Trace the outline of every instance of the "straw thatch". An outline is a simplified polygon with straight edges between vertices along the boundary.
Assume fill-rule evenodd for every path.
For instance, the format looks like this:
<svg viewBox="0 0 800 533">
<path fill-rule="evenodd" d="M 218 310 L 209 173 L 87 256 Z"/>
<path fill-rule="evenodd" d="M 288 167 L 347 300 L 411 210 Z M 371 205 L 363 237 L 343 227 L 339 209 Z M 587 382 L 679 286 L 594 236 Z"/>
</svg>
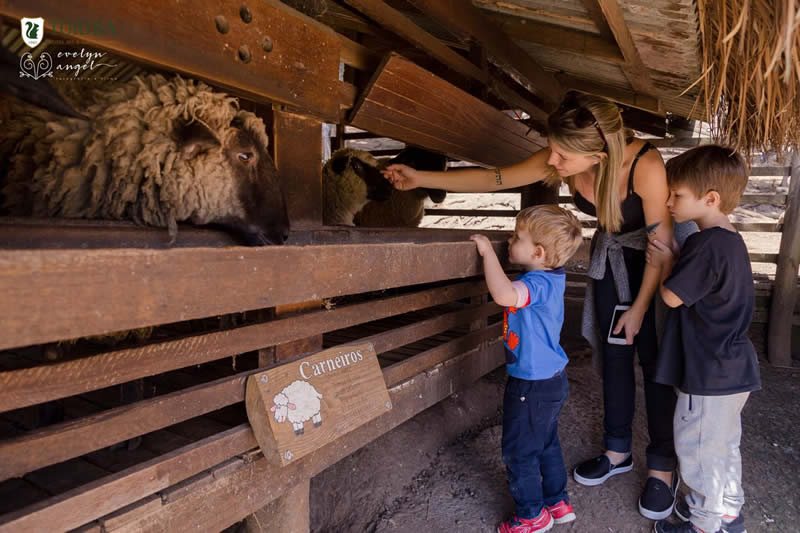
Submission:
<svg viewBox="0 0 800 533">
<path fill-rule="evenodd" d="M 709 111 L 709 120 L 712 124 L 712 136 L 749 154 L 757 150 L 781 152 L 789 147 L 800 148 L 800 0 L 697 0 L 703 52 L 703 74 L 697 103 Z"/>
</svg>

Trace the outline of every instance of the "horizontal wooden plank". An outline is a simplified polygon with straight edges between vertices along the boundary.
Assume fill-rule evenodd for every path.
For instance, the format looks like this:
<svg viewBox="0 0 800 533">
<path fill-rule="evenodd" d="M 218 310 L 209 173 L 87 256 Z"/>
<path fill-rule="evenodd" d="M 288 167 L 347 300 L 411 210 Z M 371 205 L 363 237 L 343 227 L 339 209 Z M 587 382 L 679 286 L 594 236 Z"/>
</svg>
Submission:
<svg viewBox="0 0 800 533">
<path fill-rule="evenodd" d="M 258 446 L 248 424 L 244 424 L 180 448 L 146 462 L 97 480 L 15 512 L 0 516 L 0 533 L 33 533 L 58 529 L 64 531 L 78 527 L 166 488 L 220 463 L 233 456 L 243 453 Z"/>
<path fill-rule="evenodd" d="M 420 353 L 402 361 L 395 363 L 384 369 L 384 376 L 387 386 L 391 387 L 404 381 L 421 372 L 473 348 L 483 342 L 493 341 L 502 335 L 502 323 L 496 323 L 484 328 L 474 331 L 448 342 Z"/>
<path fill-rule="evenodd" d="M 453 393 L 461 391 L 483 375 L 498 367 L 505 360 L 501 342 L 495 342 L 482 349 L 470 352 L 437 367 L 438 371 L 420 374 L 390 390 L 392 410 L 325 447 L 293 464 L 278 468 L 261 457 L 227 476 L 223 476 L 174 502 L 168 502 L 157 512 L 135 519 L 120 530 L 126 532 L 164 532 L 177 533 L 202 530 L 217 531 L 222 530 L 280 496 L 297 483 L 317 474 L 329 466 Z M 213 506 L 207 504 L 208 500 L 216 502 Z"/>
<path fill-rule="evenodd" d="M 90 21 L 113 25 L 113 31 L 68 33 L 65 37 L 103 48 L 167 70 L 175 70 L 193 77 L 202 78 L 245 95 L 292 106 L 333 122 L 337 122 L 339 110 L 338 75 L 341 42 L 332 30 L 288 8 L 276 0 L 264 0 L 247 4 L 250 20 L 245 21 L 240 13 L 241 4 L 200 0 L 189 2 L 100 2 L 92 0 L 77 0 L 68 3 L 45 0 L 4 0 L 0 5 L 0 14 L 19 19 L 34 13 L 48 21 L 75 21 L 75 13 L 84 13 Z M 218 20 L 224 20 L 225 34 L 217 30 Z M 243 61 L 240 54 L 241 47 L 247 47 L 247 60 Z"/>
<path fill-rule="evenodd" d="M 246 378 L 250 375 L 265 370 L 260 369 L 246 372 L 109 410 L 90 416 L 40 429 L 0 442 L 0 481 L 26 473 L 62 461 L 211 412 L 244 400 Z M 499 312 L 500 308 L 493 303 L 452 312 L 400 328 L 358 339 L 347 344 L 372 343 L 378 353 L 386 352 L 424 338 Z M 477 341 L 473 341 L 473 345 L 460 344 L 461 352 L 472 348 Z"/>
<path fill-rule="evenodd" d="M 21 476 L 28 472 L 80 456 L 125 440 L 173 425 L 243 400 L 245 379 L 253 372 L 245 372 L 230 378 L 222 378 L 213 382 L 170 393 L 75 420 L 53 425 L 0 442 L 0 480 Z"/>
<path fill-rule="evenodd" d="M 754 166 L 750 168 L 750 176 L 786 176 L 790 175 L 791 167 L 762 167 Z"/>
<path fill-rule="evenodd" d="M 119 350 L 70 361 L 64 361 L 44 366 L 0 372 L 0 412 L 36 404 L 78 394 L 193 365 L 199 364 L 277 344 L 283 344 L 369 321 L 418 310 L 486 292 L 485 282 L 479 281 L 460 283 L 399 296 L 339 307 L 332 310 L 321 310 L 259 324 L 184 338 L 135 348 Z"/>
<path fill-rule="evenodd" d="M 389 55 L 378 70 L 351 113 L 350 121 L 354 126 L 377 134 L 442 152 L 458 159 L 464 159 L 490 165 L 512 164 L 535 152 L 545 144 L 538 134 L 494 108 L 399 56 Z"/>
<path fill-rule="evenodd" d="M 127 248 L 144 248 L 157 249 L 235 246 L 240 243 L 227 232 L 188 225 L 180 225 L 177 239 L 174 245 L 169 245 L 168 236 L 165 229 L 140 226 L 130 222 L 51 218 L 0 217 L 0 248 L 13 250 Z M 466 230 L 430 228 L 365 228 L 342 226 L 323 227 L 312 230 L 292 230 L 286 245 L 298 246 L 316 244 L 379 244 L 404 242 L 419 243 L 456 242 L 468 240 L 470 232 Z"/>
<path fill-rule="evenodd" d="M 0 349 L 105 333 L 362 292 L 474 276 L 482 273 L 482 265 L 472 242 L 457 243 L 314 246 L 280 246 L 253 248 L 146 250 L 44 250 L 0 251 L 0 317 Z M 498 236 L 495 245 L 501 253 L 502 237 Z"/>
<path fill-rule="evenodd" d="M 513 218 L 518 214 L 519 210 L 500 210 L 478 209 L 443 209 L 425 209 L 425 215 L 432 216 L 457 216 L 480 217 L 496 217 Z M 754 232 L 781 232 L 783 225 L 776 222 L 734 222 L 733 224 L 739 231 Z M 593 219 L 591 220 L 582 220 L 581 223 L 584 228 L 597 228 L 597 221 Z"/>
<path fill-rule="evenodd" d="M 770 204 L 785 205 L 787 196 L 787 193 L 744 193 L 740 202 L 741 205 L 760 204 Z"/>
</svg>

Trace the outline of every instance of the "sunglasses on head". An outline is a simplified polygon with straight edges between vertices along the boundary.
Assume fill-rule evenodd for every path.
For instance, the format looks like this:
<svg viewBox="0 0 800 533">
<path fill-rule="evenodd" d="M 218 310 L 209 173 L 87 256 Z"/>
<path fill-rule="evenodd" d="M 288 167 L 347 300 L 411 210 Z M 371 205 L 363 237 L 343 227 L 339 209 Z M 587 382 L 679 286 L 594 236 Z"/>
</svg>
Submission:
<svg viewBox="0 0 800 533">
<path fill-rule="evenodd" d="M 607 144 L 606 138 L 596 119 L 590 110 L 580 105 L 577 99 L 577 92 L 571 91 L 566 94 L 559 107 L 559 111 L 575 110 L 574 121 L 577 128 L 584 128 L 594 126 L 604 142 L 604 148 Z"/>
</svg>

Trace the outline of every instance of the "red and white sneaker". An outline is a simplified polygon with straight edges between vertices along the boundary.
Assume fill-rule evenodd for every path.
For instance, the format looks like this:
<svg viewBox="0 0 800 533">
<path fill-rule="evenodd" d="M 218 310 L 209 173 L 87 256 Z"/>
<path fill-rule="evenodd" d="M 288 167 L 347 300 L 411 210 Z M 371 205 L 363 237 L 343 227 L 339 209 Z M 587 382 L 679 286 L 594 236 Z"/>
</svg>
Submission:
<svg viewBox="0 0 800 533">
<path fill-rule="evenodd" d="M 554 525 L 554 520 L 546 508 L 543 508 L 541 512 L 536 518 L 530 519 L 524 519 L 514 516 L 510 521 L 501 523 L 497 528 L 497 533 L 535 533 L 548 531 Z"/>
<path fill-rule="evenodd" d="M 562 524 L 570 522 L 576 519 L 576 516 L 570 503 L 565 500 L 563 500 L 555 505 L 547 507 L 547 509 L 556 524 Z"/>
</svg>

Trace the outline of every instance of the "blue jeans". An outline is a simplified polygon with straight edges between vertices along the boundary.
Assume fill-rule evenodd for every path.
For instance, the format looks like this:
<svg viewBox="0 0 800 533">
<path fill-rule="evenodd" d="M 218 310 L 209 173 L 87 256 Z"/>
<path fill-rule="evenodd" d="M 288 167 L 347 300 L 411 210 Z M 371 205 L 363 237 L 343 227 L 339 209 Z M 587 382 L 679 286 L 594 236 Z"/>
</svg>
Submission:
<svg viewBox="0 0 800 533">
<path fill-rule="evenodd" d="M 510 491 L 516 503 L 516 515 L 521 518 L 530 519 L 537 517 L 544 506 L 551 506 L 567 498 L 566 487 L 567 477 L 558 434 L 558 416 L 568 394 L 567 373 L 563 370 L 551 378 L 532 381 L 509 377 L 505 388 L 502 447 L 503 459 L 506 466 Z"/>
</svg>

